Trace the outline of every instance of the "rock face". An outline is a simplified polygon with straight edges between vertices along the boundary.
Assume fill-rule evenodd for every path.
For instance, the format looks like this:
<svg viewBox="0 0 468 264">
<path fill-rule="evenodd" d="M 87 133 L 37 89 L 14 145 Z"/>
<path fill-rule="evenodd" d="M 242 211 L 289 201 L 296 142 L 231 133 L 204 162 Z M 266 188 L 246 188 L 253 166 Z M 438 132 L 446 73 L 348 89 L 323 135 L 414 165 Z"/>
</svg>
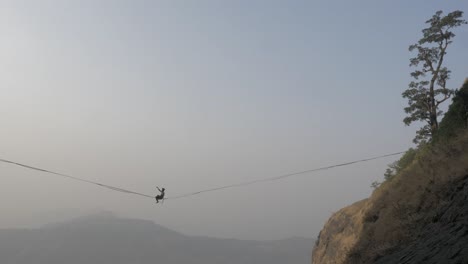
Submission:
<svg viewBox="0 0 468 264">
<path fill-rule="evenodd" d="M 358 236 L 362 227 L 361 215 L 362 209 L 367 200 L 362 200 L 352 205 L 342 209 L 331 217 L 325 225 L 319 235 L 319 239 L 313 253 L 313 263 L 337 263 L 336 259 L 343 257 L 350 248 L 357 243 Z"/>
<path fill-rule="evenodd" d="M 373 263 L 387 264 L 394 263 L 461 263 L 468 263 L 468 132 L 449 144 L 440 144 L 440 146 L 424 149 L 410 165 L 390 181 L 385 182 L 368 198 L 342 209 L 331 217 L 322 230 L 313 252 L 312 264 Z"/>
<path fill-rule="evenodd" d="M 415 241 L 395 252 L 379 259 L 376 263 L 383 264 L 404 263 L 425 263 L 429 264 L 444 263 L 450 264 L 463 263 L 468 263 L 468 174 L 461 181 L 454 185 L 452 189 L 444 194 L 446 203 L 440 205 L 435 209 L 435 213 L 431 223 L 424 227 Z"/>
</svg>

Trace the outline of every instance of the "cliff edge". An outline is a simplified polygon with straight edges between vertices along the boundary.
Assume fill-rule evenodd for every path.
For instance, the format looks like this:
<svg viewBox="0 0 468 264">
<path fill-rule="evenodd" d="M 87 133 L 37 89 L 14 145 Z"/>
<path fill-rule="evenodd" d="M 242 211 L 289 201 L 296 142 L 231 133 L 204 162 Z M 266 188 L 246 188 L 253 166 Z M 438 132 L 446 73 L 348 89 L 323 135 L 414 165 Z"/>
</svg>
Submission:
<svg viewBox="0 0 468 264">
<path fill-rule="evenodd" d="M 443 263 L 447 264 L 468 263 L 468 202 L 468 130 L 466 126 L 466 112 L 460 117 L 454 107 L 460 107 L 460 105 L 451 107 L 441 123 L 445 135 L 451 136 L 434 138 L 433 144 L 428 144 L 419 148 L 409 164 L 375 190 L 370 197 L 342 209 L 330 217 L 320 234 L 313 251 L 312 264 L 373 263 L 387 264 L 394 263 Z M 452 118 L 458 118 L 462 121 L 454 123 Z M 463 87 L 468 92 L 468 81 Z"/>
<path fill-rule="evenodd" d="M 416 158 L 411 165 L 393 179 L 375 190 L 369 198 L 358 202 L 342 209 L 333 215 L 325 225 L 320 234 L 313 252 L 312 264 L 368 263 L 468 263 L 468 203 L 468 132 L 450 144 L 429 149 L 422 155 Z"/>
</svg>

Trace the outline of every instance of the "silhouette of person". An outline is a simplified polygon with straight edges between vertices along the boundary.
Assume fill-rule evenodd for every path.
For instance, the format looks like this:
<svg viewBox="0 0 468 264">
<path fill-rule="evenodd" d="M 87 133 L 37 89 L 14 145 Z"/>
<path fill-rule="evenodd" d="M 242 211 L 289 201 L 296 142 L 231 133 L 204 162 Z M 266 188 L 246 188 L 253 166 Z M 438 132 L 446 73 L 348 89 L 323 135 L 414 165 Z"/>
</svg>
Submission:
<svg viewBox="0 0 468 264">
<path fill-rule="evenodd" d="M 158 186 L 157 188 L 160 192 L 160 194 L 156 196 L 155 195 L 156 203 L 159 203 L 159 200 L 163 200 L 165 195 L 165 188 L 160 189 Z"/>
</svg>

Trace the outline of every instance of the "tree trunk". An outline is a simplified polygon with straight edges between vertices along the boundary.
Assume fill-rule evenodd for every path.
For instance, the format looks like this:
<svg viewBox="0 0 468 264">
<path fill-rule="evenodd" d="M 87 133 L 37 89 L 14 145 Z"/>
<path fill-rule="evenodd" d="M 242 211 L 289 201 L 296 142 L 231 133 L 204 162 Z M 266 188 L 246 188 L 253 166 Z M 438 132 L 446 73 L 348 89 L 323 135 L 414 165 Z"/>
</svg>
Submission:
<svg viewBox="0 0 468 264">
<path fill-rule="evenodd" d="M 435 99 L 434 86 L 437 75 L 435 75 L 432 79 L 430 83 L 430 98 L 431 102 L 430 115 L 431 137 L 432 135 L 433 137 L 438 129 L 437 110 L 436 102 Z"/>
</svg>

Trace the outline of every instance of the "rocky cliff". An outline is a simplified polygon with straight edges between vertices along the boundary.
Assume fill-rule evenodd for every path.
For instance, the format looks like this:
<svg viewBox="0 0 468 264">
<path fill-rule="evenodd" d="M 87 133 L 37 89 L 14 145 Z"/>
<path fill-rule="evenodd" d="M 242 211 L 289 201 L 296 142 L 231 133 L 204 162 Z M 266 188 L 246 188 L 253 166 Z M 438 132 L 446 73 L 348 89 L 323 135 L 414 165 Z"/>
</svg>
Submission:
<svg viewBox="0 0 468 264">
<path fill-rule="evenodd" d="M 314 248 L 312 260 L 312 264 L 374 263 L 468 263 L 468 203 L 468 131 L 465 131 L 449 141 L 420 148 L 417 155 L 409 166 L 374 191 L 371 197 L 342 209 L 333 215 L 325 225 Z"/>
</svg>

